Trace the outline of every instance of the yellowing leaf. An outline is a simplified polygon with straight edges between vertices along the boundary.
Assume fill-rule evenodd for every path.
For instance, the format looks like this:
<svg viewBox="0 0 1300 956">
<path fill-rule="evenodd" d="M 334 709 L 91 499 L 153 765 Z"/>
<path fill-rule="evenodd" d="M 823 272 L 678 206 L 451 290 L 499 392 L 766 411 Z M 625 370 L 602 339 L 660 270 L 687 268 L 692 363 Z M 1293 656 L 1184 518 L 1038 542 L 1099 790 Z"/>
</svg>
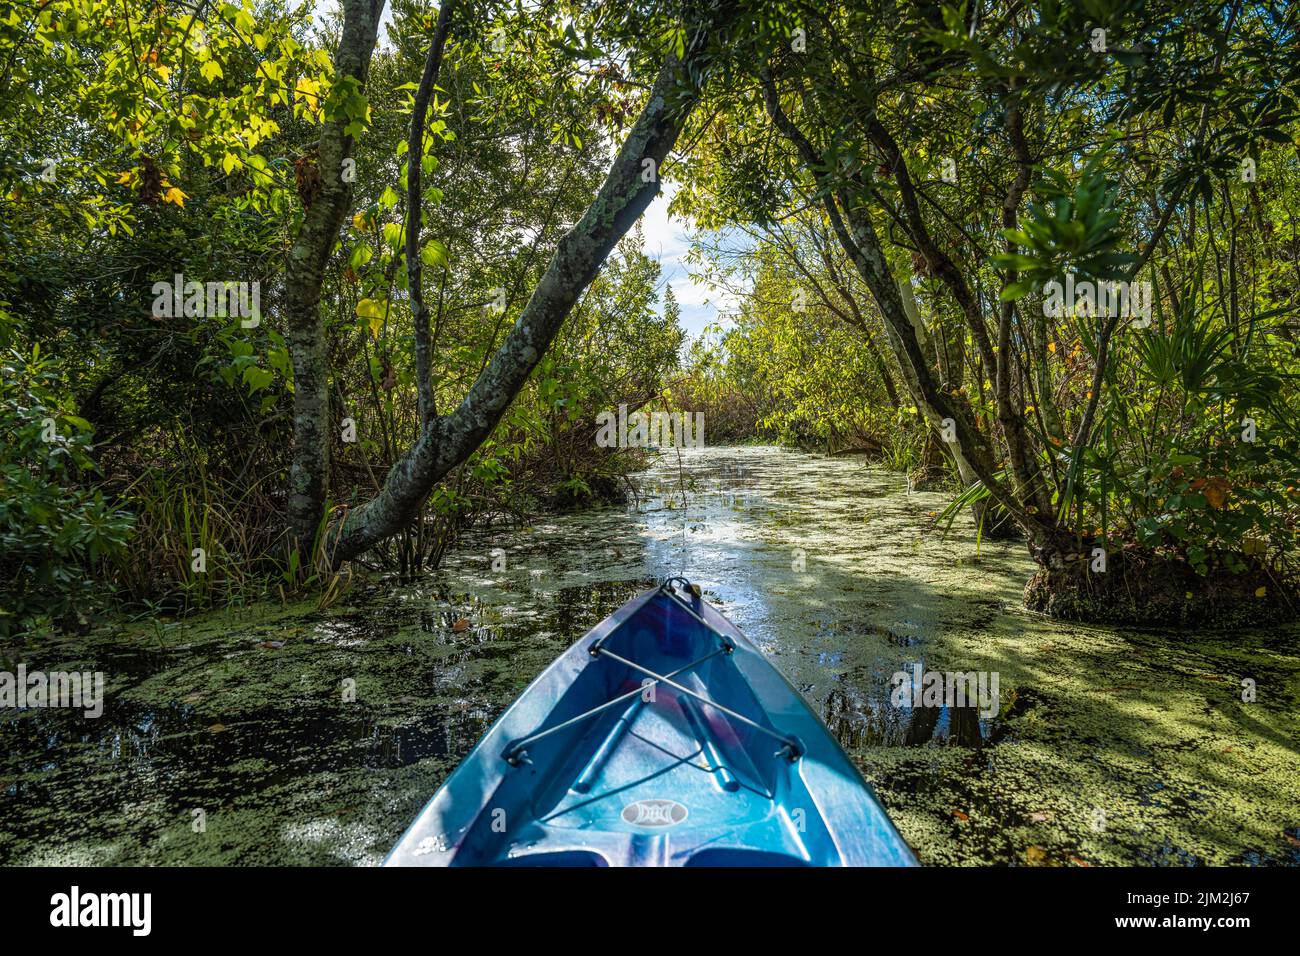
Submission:
<svg viewBox="0 0 1300 956">
<path fill-rule="evenodd" d="M 183 208 L 185 199 L 189 198 L 187 194 L 183 193 L 179 188 L 172 186 L 165 191 L 162 198 L 165 203 L 173 203 Z"/>
<path fill-rule="evenodd" d="M 356 314 L 360 317 L 365 318 L 384 317 L 386 303 L 382 300 L 363 298 L 358 303 L 356 307 Z"/>
<path fill-rule="evenodd" d="M 310 77 L 299 77 L 295 85 L 295 111 L 301 111 L 318 121 L 323 118 L 323 114 L 319 84 Z"/>
<path fill-rule="evenodd" d="M 1220 476 L 1215 476 L 1208 479 L 1204 484 L 1201 490 L 1211 508 L 1216 509 L 1222 509 L 1226 503 L 1228 495 L 1231 490 L 1231 486 L 1227 480 Z"/>
<path fill-rule="evenodd" d="M 356 314 L 361 318 L 368 320 L 368 326 L 372 337 L 377 339 L 382 326 L 388 303 L 384 300 L 368 299 L 361 299 L 356 306 Z"/>
<path fill-rule="evenodd" d="M 1258 598 L 1264 598 L 1267 594 L 1267 590 L 1266 586 L 1262 586 L 1257 588 L 1254 595 Z"/>
</svg>

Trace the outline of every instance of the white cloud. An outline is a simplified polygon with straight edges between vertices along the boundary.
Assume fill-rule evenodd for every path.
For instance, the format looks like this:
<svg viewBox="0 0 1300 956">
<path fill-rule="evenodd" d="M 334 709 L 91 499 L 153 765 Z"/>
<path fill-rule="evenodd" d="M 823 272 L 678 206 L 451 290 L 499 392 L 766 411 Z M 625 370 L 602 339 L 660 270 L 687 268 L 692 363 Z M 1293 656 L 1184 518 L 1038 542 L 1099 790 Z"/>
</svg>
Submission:
<svg viewBox="0 0 1300 956">
<path fill-rule="evenodd" d="M 688 223 L 668 214 L 668 206 L 679 187 L 676 183 L 666 182 L 660 195 L 655 198 L 640 220 L 647 255 L 659 260 L 662 268 L 661 282 L 671 285 L 681 308 L 681 324 L 691 335 L 698 335 L 709 324 L 717 320 L 718 310 L 734 304 L 724 293 L 714 291 L 692 277 L 685 259 L 691 245 L 687 233 Z"/>
</svg>

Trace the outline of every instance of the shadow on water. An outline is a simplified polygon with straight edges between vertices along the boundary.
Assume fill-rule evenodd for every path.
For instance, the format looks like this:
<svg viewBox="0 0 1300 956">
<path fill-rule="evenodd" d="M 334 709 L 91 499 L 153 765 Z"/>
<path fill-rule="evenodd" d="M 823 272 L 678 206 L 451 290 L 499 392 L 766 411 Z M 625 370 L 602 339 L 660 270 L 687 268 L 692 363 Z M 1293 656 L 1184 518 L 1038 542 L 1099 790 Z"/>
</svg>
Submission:
<svg viewBox="0 0 1300 956">
<path fill-rule="evenodd" d="M 641 503 L 548 518 L 527 529 L 493 528 L 470 534 L 438 574 L 418 583 L 358 589 L 338 608 L 260 606 L 146 627 L 110 626 L 83 638 L 51 641 L 24 652 L 28 668 L 103 670 L 110 686 L 102 719 L 54 710 L 0 711 L 0 863 L 377 863 L 422 805 L 518 693 L 569 644 L 628 598 L 671 574 L 684 574 L 741 627 L 809 701 L 867 777 L 924 864 L 1300 864 L 1300 723 L 1297 718 L 1300 661 L 1294 628 L 1216 635 L 1134 632 L 1066 625 L 1025 613 L 1018 597 L 1031 568 L 1021 546 L 987 541 L 977 549 L 968 525 L 945 537 L 934 528 L 943 495 L 907 492 L 903 477 L 861 463 L 764 448 L 698 450 L 664 457 L 645 474 Z M 897 706 L 890 698 L 895 673 L 922 670 L 997 675 L 995 706 Z M 1255 703 L 1240 699 L 1245 677 L 1259 688 Z"/>
</svg>

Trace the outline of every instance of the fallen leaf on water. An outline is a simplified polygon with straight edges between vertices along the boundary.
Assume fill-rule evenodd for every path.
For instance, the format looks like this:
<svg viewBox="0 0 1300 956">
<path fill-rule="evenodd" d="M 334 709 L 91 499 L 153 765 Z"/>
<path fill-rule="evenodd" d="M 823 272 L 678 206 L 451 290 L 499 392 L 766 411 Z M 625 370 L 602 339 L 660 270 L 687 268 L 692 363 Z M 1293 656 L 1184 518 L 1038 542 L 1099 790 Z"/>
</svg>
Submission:
<svg viewBox="0 0 1300 956">
<path fill-rule="evenodd" d="M 264 641 L 259 644 L 259 647 L 266 649 L 280 649 L 285 646 L 285 642 L 281 641 Z"/>
<path fill-rule="evenodd" d="M 183 703 L 191 704 L 195 704 L 204 699 L 204 694 L 195 692 L 185 696 L 181 699 Z"/>
<path fill-rule="evenodd" d="M 205 728 L 211 733 L 218 733 L 223 732 L 228 728 L 223 724 L 217 723 Z"/>
<path fill-rule="evenodd" d="M 464 631 L 470 627 L 470 621 L 466 618 L 462 617 L 453 623 L 451 629 L 456 632 Z"/>
</svg>

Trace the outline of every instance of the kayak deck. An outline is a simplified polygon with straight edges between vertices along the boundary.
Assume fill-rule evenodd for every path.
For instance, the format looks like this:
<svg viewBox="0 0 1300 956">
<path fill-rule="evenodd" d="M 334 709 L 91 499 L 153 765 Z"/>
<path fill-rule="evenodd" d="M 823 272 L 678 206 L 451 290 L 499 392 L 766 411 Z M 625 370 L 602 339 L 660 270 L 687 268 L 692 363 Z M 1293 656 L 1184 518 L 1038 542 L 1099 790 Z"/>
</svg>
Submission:
<svg viewBox="0 0 1300 956">
<path fill-rule="evenodd" d="M 726 619 L 689 592 L 663 588 L 636 597 L 567 651 L 516 701 L 436 795 L 390 855 L 389 864 L 602 866 L 910 864 L 912 857 L 859 775 L 800 697 Z"/>
<path fill-rule="evenodd" d="M 538 787 L 538 797 L 527 812 L 536 820 L 522 830 L 507 862 L 527 863 L 535 853 L 556 842 L 570 844 L 578 830 L 594 864 L 663 865 L 721 862 L 723 855 L 739 863 L 759 845 L 779 862 L 795 864 L 811 857 L 808 848 L 778 799 L 778 774 L 762 772 L 731 727 L 705 715 L 708 707 L 682 693 L 656 691 L 654 701 L 644 701 L 638 684 L 633 700 L 599 719 Z M 711 687 L 700 677 L 682 675 L 678 681 L 704 695 Z M 702 857 L 699 836 L 705 833 L 721 844 Z M 767 745 L 768 754 L 760 754 L 757 764 L 775 765 L 774 747 Z"/>
</svg>

